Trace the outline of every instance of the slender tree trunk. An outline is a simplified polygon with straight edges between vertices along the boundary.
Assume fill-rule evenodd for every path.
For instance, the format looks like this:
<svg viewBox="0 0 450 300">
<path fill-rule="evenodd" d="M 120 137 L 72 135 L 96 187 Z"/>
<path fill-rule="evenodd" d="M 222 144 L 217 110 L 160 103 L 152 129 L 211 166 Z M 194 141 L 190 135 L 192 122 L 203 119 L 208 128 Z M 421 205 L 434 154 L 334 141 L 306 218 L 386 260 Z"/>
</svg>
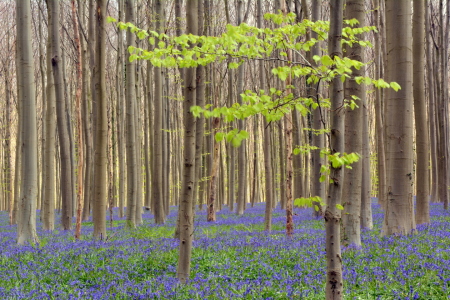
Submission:
<svg viewBox="0 0 450 300">
<path fill-rule="evenodd" d="M 326 195 L 326 191 L 325 184 L 319 181 L 321 175 L 320 172 L 321 166 L 325 163 L 323 158 L 320 155 L 320 150 L 316 150 L 311 153 L 312 161 L 312 167 L 311 165 L 312 173 L 312 189 L 311 194 L 314 196 L 318 196 L 325 201 Z M 320 132 L 324 127 L 325 118 L 324 113 L 325 109 L 321 107 L 320 102 L 321 87 L 320 83 L 313 89 L 314 93 L 311 95 L 319 105 L 312 113 L 313 123 L 313 130 Z M 311 17 L 314 22 L 320 19 L 321 11 L 321 1 L 315 0 L 312 3 L 312 15 Z M 312 133 L 312 145 L 321 149 L 325 148 L 324 138 L 324 134 L 316 134 Z M 320 44 L 317 44 L 312 47 L 310 54 L 311 56 L 309 60 L 315 64 L 312 58 L 315 55 L 320 55 Z M 316 217 L 319 217 L 322 213 L 323 209 L 318 202 L 312 204 L 315 206 L 312 214 Z M 318 37 L 316 32 L 312 31 L 311 33 L 311 37 L 317 39 Z"/>
<path fill-rule="evenodd" d="M 246 147 L 246 143 L 247 142 L 243 141 L 238 149 L 238 181 L 237 206 L 237 214 L 240 215 L 244 214 L 246 203 L 247 178 L 247 170 Z M 241 64 L 238 68 L 236 93 L 238 101 L 238 103 L 242 105 L 242 99 L 240 95 L 243 91 L 244 81 L 244 64 Z M 237 23 L 239 26 L 242 22 L 243 6 L 243 0 L 237 0 Z M 244 130 L 244 120 L 238 120 L 238 130 Z"/>
<path fill-rule="evenodd" d="M 425 53 L 424 43 L 425 37 L 425 1 L 414 1 L 413 14 L 413 87 L 416 141 L 416 206 L 416 224 L 425 224 L 430 222 L 429 205 L 429 174 L 428 170 L 429 164 L 429 146 L 427 113 L 427 109 L 425 100 L 425 73 L 424 67 L 425 63 L 424 59 Z"/>
<path fill-rule="evenodd" d="M 125 75 L 124 64 L 124 44 L 123 31 L 119 30 L 118 33 L 118 46 L 117 69 L 117 104 L 116 111 L 117 115 L 116 117 L 118 121 L 117 124 L 119 170 L 119 190 L 118 194 L 119 210 L 118 214 L 121 219 L 124 215 L 124 202 L 126 198 L 126 186 L 127 178 L 125 154 L 127 149 L 125 148 L 126 142 L 125 134 L 126 112 L 125 106 L 124 83 Z M 118 0 L 118 4 L 119 8 L 118 12 L 119 16 L 118 21 L 124 21 L 123 14 L 124 16 L 124 0 Z M 146 162 L 146 171 L 148 174 L 149 164 Z M 146 185 L 151 186 L 147 178 Z M 148 151 L 149 146 L 147 144 L 146 150 Z M 146 194 L 147 197 L 150 193 Z M 146 106 L 148 110 L 147 104 Z M 147 116 L 146 119 L 148 121 Z"/>
<path fill-rule="evenodd" d="M 106 15 L 106 0 L 96 0 L 96 36 L 97 34 L 96 44 L 94 77 L 95 77 L 96 94 L 95 98 L 97 102 L 96 112 L 95 137 L 95 165 L 93 209 L 94 237 L 98 239 L 106 239 L 106 210 L 107 188 L 107 141 L 108 129 L 106 84 L 105 80 L 106 76 Z"/>
<path fill-rule="evenodd" d="M 361 107 L 359 108 L 363 110 L 363 121 L 362 130 L 363 134 L 362 147 L 362 173 L 361 196 L 361 229 L 372 229 L 373 227 L 372 205 L 371 198 L 371 175 L 370 158 L 369 117 L 369 106 L 365 95 L 362 99 Z"/>
<path fill-rule="evenodd" d="M 154 139 L 153 143 L 154 157 L 154 162 L 152 176 L 152 192 L 153 196 L 155 223 L 162 224 L 165 222 L 164 204 L 163 194 L 162 161 L 163 152 L 162 145 L 162 131 L 163 127 L 162 120 L 163 111 L 162 84 L 162 70 L 158 67 L 154 67 L 154 85 L 155 89 L 154 94 Z M 163 8 L 165 1 L 161 0 L 155 0 L 154 4 L 156 13 L 156 32 L 163 32 L 164 25 Z"/>
<path fill-rule="evenodd" d="M 378 88 L 375 92 L 375 112 L 377 156 L 378 197 L 378 202 L 385 211 L 386 203 L 386 172 L 385 143 L 384 124 L 383 120 L 382 91 Z M 381 70 L 383 61 L 381 58 L 381 53 L 380 36 L 384 33 L 380 30 L 376 35 L 375 40 L 375 77 L 381 78 Z M 380 4 L 379 0 L 374 0 L 374 17 L 376 26 L 379 27 L 380 19 L 379 13 L 380 9 Z"/>
<path fill-rule="evenodd" d="M 126 124 L 127 128 L 126 141 L 126 152 L 127 174 L 127 207 L 126 212 L 127 222 L 127 226 L 134 228 L 136 225 L 136 193 L 138 192 L 137 187 L 137 168 L 136 146 L 136 129 L 135 114 L 136 98 L 135 79 L 136 65 L 135 61 L 131 62 L 128 58 L 126 61 Z M 125 0 L 126 14 L 126 22 L 130 22 L 134 24 L 136 21 L 135 14 L 136 4 L 134 0 Z M 127 30 L 127 44 L 130 46 L 135 46 L 135 34 Z"/>
<path fill-rule="evenodd" d="M 431 147 L 430 146 L 431 157 L 431 202 L 437 202 L 438 198 L 437 183 L 438 185 L 438 173 L 437 150 L 436 139 L 437 135 L 435 111 L 435 95 L 434 91 L 433 68 L 432 52 L 433 46 L 431 42 L 430 25 L 431 20 L 429 14 L 429 1 L 427 1 L 426 9 L 426 50 L 427 72 L 428 94 L 428 102 L 429 130 L 430 141 Z"/>
<path fill-rule="evenodd" d="M 17 240 L 17 244 L 22 245 L 28 242 L 33 243 L 39 242 L 36 231 L 36 213 L 37 191 L 38 174 L 37 173 L 37 137 L 36 104 L 34 72 L 34 63 L 32 45 L 31 14 L 31 5 L 30 0 L 17 0 L 16 4 L 17 52 L 17 69 L 16 73 L 18 77 L 19 100 L 22 104 L 22 115 L 23 143 L 17 145 L 23 149 L 22 177 L 21 186 L 22 196 L 20 202 L 20 210 L 18 215 Z"/>
<path fill-rule="evenodd" d="M 330 163 L 330 182 L 329 186 L 328 199 L 324 215 L 326 234 L 326 253 L 327 263 L 326 300 L 337 300 L 343 298 L 342 260 L 340 245 L 340 226 L 341 212 L 336 206 L 341 203 L 344 171 L 343 166 L 335 168 Z M 334 78 L 330 85 L 331 113 L 330 144 L 331 154 L 340 153 L 344 153 L 344 120 L 343 109 L 339 109 L 344 105 L 343 84 L 340 78 Z M 329 54 L 332 59 L 336 57 L 342 58 L 342 48 L 341 44 L 343 21 L 343 14 L 344 0 L 330 1 L 330 29 L 328 41 L 328 50 Z"/>
<path fill-rule="evenodd" d="M 388 196 L 383 229 L 383 235 L 402 234 L 409 234 L 415 229 L 413 200 L 412 195 L 412 187 L 414 174 L 413 165 L 413 153 L 412 124 L 413 120 L 412 67 L 411 3 L 409 0 L 386 0 L 387 51 L 388 57 L 386 81 L 396 81 L 402 88 L 396 92 L 390 88 L 387 92 L 386 110 L 388 114 L 386 118 L 386 131 L 387 143 L 386 148 L 387 168 L 387 190 Z"/>
<path fill-rule="evenodd" d="M 68 121 L 66 111 L 66 101 L 64 92 L 62 56 L 60 43 L 59 28 L 60 2 L 55 0 L 47 0 L 49 24 L 50 32 L 52 60 L 51 60 L 54 80 L 56 100 L 56 106 L 58 134 L 60 151 L 61 165 L 61 171 L 60 184 L 62 200 L 62 205 L 61 222 L 64 230 L 69 230 L 72 228 L 73 200 L 71 158 L 71 153 L 68 126 Z"/>
<path fill-rule="evenodd" d="M 76 84 L 76 110 L 78 129 L 78 165 L 77 167 L 78 171 L 77 186 L 78 184 L 77 199 L 78 201 L 77 206 L 76 227 L 75 238 L 79 239 L 81 235 L 81 224 L 83 205 L 83 160 L 84 156 L 83 149 L 83 139 L 82 118 L 81 107 L 82 85 L 82 69 L 81 64 L 82 56 L 80 40 L 80 36 L 78 28 L 77 9 L 75 4 L 75 0 L 71 0 L 71 5 L 72 17 L 74 32 L 74 40 L 76 47 L 76 77 L 77 75 Z"/>
<path fill-rule="evenodd" d="M 93 193 L 94 170 L 93 143 L 94 119 L 91 123 L 91 115 L 93 115 L 94 108 L 96 101 L 94 70 L 95 68 L 95 23 L 96 25 L 95 16 L 95 5 L 94 0 L 89 0 L 88 40 L 89 52 L 89 66 L 91 70 L 91 78 L 88 84 L 87 78 L 84 82 L 84 88 L 90 97 L 86 96 L 83 107 L 84 133 L 86 145 L 86 151 L 85 184 L 84 183 L 85 191 L 84 200 L 83 219 L 85 222 L 89 218 L 91 207 L 92 207 Z M 91 107 L 89 106 L 88 99 L 89 97 L 91 101 Z M 83 66 L 87 67 L 86 61 Z"/>
<path fill-rule="evenodd" d="M 196 95 L 196 68 L 188 68 L 185 73 L 184 104 L 183 102 L 184 118 L 184 166 L 182 182 L 182 194 L 178 213 L 180 217 L 180 234 L 179 255 L 177 271 L 177 277 L 180 282 L 184 284 L 189 279 L 190 271 L 190 264 L 192 252 L 193 229 L 193 212 L 192 208 L 193 196 L 193 192 L 195 181 L 195 145 L 196 123 L 195 118 L 190 110 L 191 106 L 195 105 Z M 187 28 L 186 33 L 198 35 L 198 4 L 197 0 L 187 0 L 186 7 Z"/>
<path fill-rule="evenodd" d="M 219 168 L 220 156 L 220 142 L 217 142 L 214 138 L 213 151 L 213 163 L 211 171 L 210 182 L 210 189 L 208 198 L 207 217 L 207 222 L 212 222 L 216 221 L 217 189 L 217 178 Z M 220 123 L 220 118 L 213 118 L 213 134 L 217 133 Z"/>
<path fill-rule="evenodd" d="M 344 227 L 344 240 L 357 247 L 361 247 L 361 200 L 362 170 L 362 160 L 352 164 L 351 169 L 346 168 L 344 172 L 343 195 L 343 199 L 344 213 L 342 218 Z M 356 96 L 361 100 L 356 104 L 360 107 L 353 110 L 349 108 L 345 113 L 345 153 L 357 153 L 362 154 L 362 138 L 363 104 L 366 92 L 364 86 L 358 84 L 353 78 L 347 78 L 344 85 L 345 86 L 344 95 L 345 99 L 352 99 L 352 96 Z M 346 0 L 346 19 L 357 19 L 361 27 L 365 26 L 365 21 L 364 0 Z M 348 58 L 359 61 L 364 61 L 362 46 L 355 42 L 352 47 L 346 47 L 345 53 Z M 354 76 L 365 76 L 364 66 L 358 70 L 354 69 L 352 71 Z"/>
</svg>

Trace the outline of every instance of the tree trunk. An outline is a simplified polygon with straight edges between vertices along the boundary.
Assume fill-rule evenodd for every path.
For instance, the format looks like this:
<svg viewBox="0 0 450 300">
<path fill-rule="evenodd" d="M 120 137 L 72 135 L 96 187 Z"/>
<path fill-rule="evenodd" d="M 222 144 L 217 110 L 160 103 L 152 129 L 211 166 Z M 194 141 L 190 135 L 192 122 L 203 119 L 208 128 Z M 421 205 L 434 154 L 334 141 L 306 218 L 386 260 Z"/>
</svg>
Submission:
<svg viewBox="0 0 450 300">
<path fill-rule="evenodd" d="M 320 182 L 319 179 L 321 175 L 320 172 L 321 166 L 325 163 L 323 158 L 320 155 L 320 150 L 314 150 L 311 155 L 312 161 L 311 166 L 312 172 L 312 190 L 311 192 L 312 196 L 319 196 L 324 202 L 326 199 L 326 189 L 324 183 Z M 311 96 L 319 105 L 312 113 L 313 122 L 312 126 L 314 131 L 320 132 L 324 127 L 325 118 L 324 113 L 325 109 L 320 106 L 320 101 L 319 96 L 321 93 L 321 86 L 317 85 L 313 91 L 315 92 Z M 321 11 L 321 1 L 317 0 L 312 1 L 312 15 L 311 17 L 314 22 L 320 19 Z M 324 138 L 324 134 L 315 134 L 313 131 L 312 138 L 312 145 L 321 149 L 325 148 Z M 311 59 L 315 55 L 320 55 L 320 43 L 317 43 L 312 47 L 309 60 L 314 64 L 316 63 Z M 323 208 L 321 206 L 319 202 L 312 203 L 314 206 L 313 215 L 318 218 L 322 213 Z M 311 33 L 311 37 L 317 39 L 318 37 L 316 32 L 312 31 Z"/>
<path fill-rule="evenodd" d="M 137 188 L 137 175 L 138 169 L 137 164 L 136 147 L 140 146 L 136 142 L 136 117 L 135 113 L 136 99 L 135 79 L 136 65 L 135 61 L 131 62 L 127 58 L 126 63 L 126 124 L 127 128 L 126 133 L 126 154 L 127 176 L 127 207 L 126 211 L 127 225 L 132 228 L 136 227 L 136 208 Z M 135 14 L 136 4 L 134 0 L 125 0 L 126 22 L 130 22 L 134 24 L 136 21 Z M 134 33 L 127 31 L 127 46 L 136 46 L 135 41 L 136 37 Z"/>
<path fill-rule="evenodd" d="M 385 147 L 385 135 L 383 117 L 384 113 L 382 104 L 383 98 L 381 89 L 377 88 L 375 92 L 375 115 L 376 131 L 377 167 L 378 189 L 377 195 L 380 206 L 385 210 L 386 202 L 386 170 Z M 375 42 L 375 78 L 381 78 L 381 72 L 383 60 L 381 58 L 380 34 L 382 37 L 383 31 L 380 30 L 376 35 Z M 380 18 L 379 14 L 380 8 L 380 4 L 379 0 L 374 0 L 374 11 L 375 25 L 379 28 Z"/>
<path fill-rule="evenodd" d="M 431 43 L 430 28 L 430 24 L 431 20 L 429 14 L 429 2 L 428 2 L 425 9 L 426 11 L 426 50 L 427 72 L 428 94 L 428 110 L 430 134 L 430 141 L 429 141 L 431 145 L 430 149 L 431 155 L 431 202 L 438 202 L 438 193 L 437 189 L 438 181 L 438 174 L 437 149 L 437 142 L 436 140 L 437 136 L 435 105 L 434 81 L 433 76 L 434 70 L 433 65 L 432 54 L 433 44 Z"/>
<path fill-rule="evenodd" d="M 124 42 L 123 31 L 119 30 L 118 33 L 118 45 L 117 68 L 116 80 L 117 84 L 117 98 L 116 117 L 118 121 L 117 124 L 118 147 L 119 173 L 119 190 L 118 195 L 119 209 L 118 214 L 121 219 L 124 215 L 124 202 L 126 198 L 126 188 L 127 176 L 125 155 L 126 157 L 126 147 L 125 149 L 126 141 L 125 135 L 126 111 L 125 106 L 124 83 L 125 78 L 124 59 L 125 52 L 124 51 Z M 119 16 L 118 21 L 124 21 L 123 15 L 124 13 L 124 0 L 119 0 L 118 3 L 119 8 L 118 11 Z M 148 163 L 146 163 L 146 173 L 148 173 Z M 150 186 L 148 179 L 146 185 Z M 147 197 L 151 193 L 146 193 Z M 147 145 L 146 149 L 148 150 L 149 146 Z M 147 115 L 146 120 L 148 121 Z"/>
<path fill-rule="evenodd" d="M 199 182 L 201 178 L 202 168 L 202 157 L 203 143 L 205 127 L 205 118 L 203 114 L 202 114 L 196 123 L 196 160 L 195 164 L 196 172 L 195 188 L 194 195 L 195 195 L 193 204 L 195 209 L 196 201 L 198 198 Z M 205 67 L 200 65 L 196 69 L 197 82 L 196 101 L 196 105 L 201 107 L 205 107 Z M 203 23 L 204 23 L 204 8 L 203 1 L 200 0 L 198 4 L 198 29 L 199 35 L 205 35 Z"/>
<path fill-rule="evenodd" d="M 330 164 L 330 180 L 327 204 L 324 215 L 326 234 L 326 255 L 327 263 L 326 296 L 327 300 L 337 300 L 343 298 L 342 260 L 340 245 L 340 228 L 341 212 L 337 207 L 341 202 L 344 171 L 343 166 L 335 168 Z M 331 154 L 340 153 L 344 152 L 344 118 L 342 106 L 344 105 L 343 82 L 337 77 L 332 80 L 330 87 L 331 113 L 330 144 Z M 328 42 L 328 50 L 329 54 L 332 59 L 336 57 L 342 58 L 342 48 L 341 44 L 343 21 L 343 14 L 344 0 L 330 1 L 330 28 Z"/>
<path fill-rule="evenodd" d="M 214 138 L 213 143 L 213 163 L 211 171 L 210 182 L 210 189 L 208 198 L 207 215 L 207 221 L 212 222 L 216 221 L 216 209 L 217 201 L 216 197 L 217 193 L 217 178 L 219 168 L 220 156 L 220 142 L 217 142 Z M 220 123 L 220 118 L 213 118 L 213 134 L 217 133 Z"/>
<path fill-rule="evenodd" d="M 428 170 L 429 164 L 429 145 L 427 113 L 427 109 L 425 100 L 425 88 L 424 67 L 425 63 L 424 59 L 425 53 L 424 43 L 425 37 L 425 1 L 413 1 L 413 16 L 413 85 L 414 109 L 416 140 L 416 211 L 416 224 L 425 224 L 430 222 L 429 205 L 429 174 Z"/>
<path fill-rule="evenodd" d="M 364 95 L 360 110 L 361 109 L 363 110 L 362 141 L 362 173 L 361 196 L 361 228 L 371 230 L 373 227 L 372 204 L 371 199 L 371 181 L 370 152 L 369 111 L 369 106 L 366 98 Z"/>
<path fill-rule="evenodd" d="M 152 193 L 153 197 L 155 222 L 157 224 L 162 224 L 165 222 L 164 203 L 163 194 L 162 161 L 163 152 L 162 145 L 162 131 L 163 127 L 162 120 L 163 111 L 162 84 L 162 70 L 158 67 L 154 67 L 154 125 L 154 139 L 153 144 L 154 158 L 154 162 L 152 176 Z M 163 32 L 164 24 L 163 10 L 164 0 L 157 0 L 154 2 L 156 14 L 156 32 Z"/>
<path fill-rule="evenodd" d="M 22 146 L 23 155 L 21 188 L 22 194 L 20 201 L 20 209 L 18 213 L 17 244 L 22 245 L 28 242 L 33 243 L 39 242 L 36 231 L 36 213 L 37 191 L 38 174 L 37 173 L 37 151 L 38 147 L 37 142 L 36 104 L 34 74 L 34 64 L 32 44 L 31 16 L 31 5 L 30 0 L 17 0 L 16 4 L 17 52 L 17 60 L 16 71 L 18 82 L 19 100 L 22 104 L 21 116 L 23 133 L 22 142 L 18 147 Z"/>
<path fill-rule="evenodd" d="M 237 207 L 236 211 L 238 215 L 242 215 L 244 213 L 246 204 L 247 176 L 247 170 L 246 147 L 246 143 L 244 139 L 238 149 L 238 180 Z M 243 92 L 244 80 L 244 64 L 241 64 L 237 70 L 236 96 L 240 105 L 242 105 L 242 97 L 239 95 Z M 243 0 L 237 0 L 237 8 L 236 12 L 237 16 L 237 23 L 239 26 L 242 22 L 243 6 Z M 244 130 L 244 120 L 238 120 L 238 131 Z"/>
<path fill-rule="evenodd" d="M 107 105 L 106 84 L 105 80 L 106 76 L 106 12 L 106 0 L 97 0 L 96 15 L 96 44 L 94 77 L 95 77 L 96 94 L 95 98 L 97 102 L 96 111 L 95 138 L 95 168 L 93 202 L 94 237 L 102 240 L 106 238 L 106 210 L 107 188 L 107 138 L 108 132 Z"/>
<path fill-rule="evenodd" d="M 350 244 L 360 248 L 361 244 L 361 200 L 362 170 L 362 160 L 352 164 L 351 169 L 346 168 L 344 172 L 343 193 L 342 197 L 343 199 L 344 213 L 342 218 L 344 231 L 344 240 Z M 357 105 L 360 107 L 354 109 L 348 108 L 345 113 L 345 153 L 357 153 L 362 154 L 362 137 L 363 105 L 366 93 L 364 86 L 359 84 L 353 78 L 347 78 L 344 84 L 345 88 L 344 93 L 344 98 L 350 100 L 354 96 L 358 97 Z M 365 26 L 365 21 L 364 0 L 346 0 L 346 19 L 357 19 L 361 27 Z M 358 43 L 354 43 L 352 47 L 347 46 L 345 51 L 346 57 L 359 61 L 364 61 L 364 50 Z M 357 76 L 365 76 L 365 67 L 358 69 L 352 69 L 352 75 Z"/>
<path fill-rule="evenodd" d="M 74 31 L 74 40 L 76 47 L 76 77 L 77 75 L 76 84 L 76 110 L 78 129 L 78 167 L 77 165 L 78 173 L 77 183 L 78 185 L 77 198 L 78 202 L 77 204 L 76 227 L 75 238 L 79 239 L 81 235 L 81 224 L 83 205 L 83 160 L 84 156 L 83 149 L 83 140 L 82 117 L 81 107 L 82 85 L 82 69 L 81 64 L 82 56 L 80 40 L 80 36 L 78 28 L 77 10 L 75 4 L 75 0 L 72 0 L 71 3 L 72 19 Z"/>
<path fill-rule="evenodd" d="M 179 207 L 180 225 L 180 235 L 179 254 L 177 272 L 177 278 L 184 285 L 189 278 L 190 272 L 190 264 L 192 252 L 193 229 L 193 212 L 192 208 L 195 177 L 195 145 L 196 123 L 195 118 L 190 110 L 191 106 L 195 105 L 196 95 L 196 68 L 187 68 L 185 74 L 184 101 L 183 105 L 184 115 L 184 160 L 183 162 L 184 166 L 182 182 L 182 196 Z M 196 35 L 198 34 L 198 4 L 197 0 L 187 0 L 186 7 L 187 28 L 186 33 Z"/>
<path fill-rule="evenodd" d="M 48 22 L 50 30 L 49 39 L 51 39 L 51 61 L 53 73 L 56 99 L 57 129 L 60 149 L 61 169 L 60 186 L 61 190 L 62 202 L 61 223 L 64 230 L 69 230 L 72 228 L 73 200 L 71 158 L 71 154 L 67 115 L 66 110 L 66 101 L 64 93 L 62 56 L 60 43 L 59 28 L 60 2 L 55 0 L 47 0 L 48 12 Z"/>
<path fill-rule="evenodd" d="M 386 110 L 388 114 L 386 118 L 386 140 L 387 178 L 387 203 L 383 229 L 383 235 L 404 234 L 410 234 L 415 228 L 412 189 L 414 173 L 413 166 L 413 141 L 412 136 L 413 130 L 412 126 L 413 118 L 412 113 L 413 109 L 412 78 L 412 63 L 411 4 L 410 0 L 386 0 L 387 50 L 388 58 L 386 78 L 388 82 L 395 81 L 401 86 L 401 90 L 396 92 L 390 88 L 387 92 Z"/>
</svg>

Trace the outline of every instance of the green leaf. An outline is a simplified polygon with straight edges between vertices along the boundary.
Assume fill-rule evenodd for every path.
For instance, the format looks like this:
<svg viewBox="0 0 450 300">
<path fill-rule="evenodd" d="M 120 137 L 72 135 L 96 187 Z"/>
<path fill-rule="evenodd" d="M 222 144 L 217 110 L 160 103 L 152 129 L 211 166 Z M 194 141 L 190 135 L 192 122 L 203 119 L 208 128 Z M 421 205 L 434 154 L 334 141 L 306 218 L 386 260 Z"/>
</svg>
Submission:
<svg viewBox="0 0 450 300">
<path fill-rule="evenodd" d="M 333 64 L 333 60 L 327 55 L 323 55 L 325 56 L 322 56 L 321 61 L 324 66 L 331 66 Z"/>
<path fill-rule="evenodd" d="M 215 134 L 215 138 L 216 142 L 220 142 L 224 139 L 226 134 L 223 132 L 218 132 Z"/>
<path fill-rule="evenodd" d="M 115 23 L 118 21 L 116 19 L 110 16 L 108 16 L 107 19 L 107 23 Z"/>
<path fill-rule="evenodd" d="M 391 82 L 390 85 L 390 87 L 394 89 L 396 91 L 400 90 L 401 88 L 401 87 L 398 83 L 394 82 Z"/>
<path fill-rule="evenodd" d="M 340 210 L 344 210 L 344 207 L 340 204 L 336 204 L 336 208 Z"/>
<path fill-rule="evenodd" d="M 229 62 L 228 68 L 231 69 L 235 69 L 239 67 L 239 64 L 235 62 L 231 62 L 230 64 Z"/>
<path fill-rule="evenodd" d="M 141 40 L 145 38 L 147 36 L 145 35 L 149 35 L 144 31 L 139 31 L 137 34 L 138 38 Z"/>
</svg>

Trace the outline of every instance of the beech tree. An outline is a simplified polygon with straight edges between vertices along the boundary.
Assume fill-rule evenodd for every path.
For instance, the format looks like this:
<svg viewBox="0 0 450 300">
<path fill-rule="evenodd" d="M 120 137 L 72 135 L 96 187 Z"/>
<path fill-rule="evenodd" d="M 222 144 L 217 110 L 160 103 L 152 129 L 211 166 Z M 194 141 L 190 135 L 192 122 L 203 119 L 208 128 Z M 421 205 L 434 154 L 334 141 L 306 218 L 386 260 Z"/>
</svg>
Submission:
<svg viewBox="0 0 450 300">
<path fill-rule="evenodd" d="M 27 242 L 36 243 L 38 239 L 36 231 L 36 214 L 37 192 L 38 177 L 37 168 L 37 151 L 38 147 L 37 142 L 36 103 L 34 73 L 34 64 L 32 47 L 31 14 L 31 0 L 17 0 L 16 5 L 17 53 L 17 60 L 16 69 L 18 88 L 18 97 L 21 104 L 21 129 L 23 130 L 22 137 L 23 142 L 20 146 L 23 152 L 21 189 L 20 208 L 18 212 L 17 243 L 21 246 Z"/>
<path fill-rule="evenodd" d="M 427 109 L 425 99 L 425 74 L 424 70 L 425 60 L 424 62 L 425 54 L 425 1 L 414 1 L 413 26 L 413 90 L 416 143 L 416 200 L 417 206 L 415 218 L 417 224 L 430 223 L 429 206 L 429 197 L 430 193 L 429 182 L 429 136 L 427 116 Z"/>
<path fill-rule="evenodd" d="M 62 201 L 61 222 L 63 229 L 68 230 L 72 228 L 73 205 L 73 187 L 70 143 L 66 107 L 66 99 L 64 94 L 63 69 L 59 27 L 60 11 L 60 1 L 56 0 L 47 0 L 49 24 L 49 34 L 51 53 L 51 62 L 54 80 L 54 84 L 56 100 L 57 124 L 57 129 L 59 140 L 61 172 L 60 181 L 60 185 Z"/>
<path fill-rule="evenodd" d="M 352 165 L 351 169 L 345 169 L 343 189 L 343 201 L 344 211 L 343 218 L 344 240 L 358 247 L 361 246 L 360 227 L 361 229 L 361 206 L 362 166 L 362 162 L 360 161 Z M 363 124 L 363 102 L 365 102 L 366 92 L 363 86 L 358 84 L 352 77 L 345 81 L 344 93 L 344 97 L 347 101 L 354 97 L 359 108 L 349 107 L 345 113 L 345 149 L 347 153 L 355 152 L 362 155 L 362 141 L 363 133 L 361 129 Z M 364 0 L 347 0 L 345 9 L 346 19 L 355 19 L 359 21 L 360 25 L 364 26 L 365 21 Z M 348 45 L 345 48 L 345 56 L 360 61 L 364 61 L 363 54 L 364 48 L 359 44 L 353 44 L 352 46 Z M 352 70 L 354 76 L 364 76 L 364 67 Z"/>
<path fill-rule="evenodd" d="M 413 200 L 413 179 L 414 175 L 413 156 L 413 101 L 412 76 L 413 72 L 412 55 L 412 42 L 411 2 L 407 0 L 386 0 L 387 55 L 387 80 L 394 80 L 400 84 L 401 90 L 387 90 L 386 107 L 386 149 L 387 171 L 387 195 L 386 210 L 383 227 L 383 234 L 387 235 L 398 234 L 411 234 L 415 227 Z"/>
<path fill-rule="evenodd" d="M 106 83 L 105 81 L 106 71 L 105 61 L 106 35 L 105 27 L 106 23 L 106 0 L 96 0 L 95 18 L 96 24 L 95 28 L 96 36 L 95 67 L 94 71 L 95 83 L 95 98 L 97 102 L 96 111 L 95 140 L 95 157 L 94 155 L 95 166 L 93 205 L 94 237 L 100 239 L 106 239 L 106 210 L 107 188 L 107 135 L 108 131 Z"/>
</svg>

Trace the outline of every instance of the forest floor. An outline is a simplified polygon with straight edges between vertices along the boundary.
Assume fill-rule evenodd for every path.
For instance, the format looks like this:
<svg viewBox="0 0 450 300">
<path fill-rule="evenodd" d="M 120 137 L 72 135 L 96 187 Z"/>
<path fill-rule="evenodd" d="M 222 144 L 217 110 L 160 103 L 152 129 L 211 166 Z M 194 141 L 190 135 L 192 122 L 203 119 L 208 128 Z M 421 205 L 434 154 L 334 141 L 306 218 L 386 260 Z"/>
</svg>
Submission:
<svg viewBox="0 0 450 300">
<path fill-rule="evenodd" d="M 295 235 L 291 238 L 286 238 L 284 229 L 285 213 L 278 208 L 274 210 L 272 233 L 264 232 L 264 204 L 259 204 L 252 208 L 248 208 L 243 216 L 238 216 L 225 208 L 217 214 L 217 223 L 207 223 L 204 212 L 197 212 L 195 220 L 195 237 L 192 261 L 191 279 L 187 285 L 178 285 L 176 278 L 178 241 L 172 238 L 176 219 L 176 210 L 171 211 L 165 226 L 154 225 L 151 213 L 144 214 L 144 225 L 134 230 L 124 229 L 125 221 L 114 215 L 112 227 L 108 227 L 109 237 L 107 241 L 96 241 L 92 239 L 92 222 L 83 223 L 83 237 L 81 241 L 74 241 L 73 231 L 62 231 L 44 232 L 38 223 L 39 245 L 16 246 L 16 226 L 9 226 L 6 212 L 0 212 L 0 299 L 324 299 L 325 271 L 324 221 L 312 218 L 310 209 L 295 209 Z M 374 230 L 362 232 L 363 246 L 361 250 L 343 248 L 345 299 L 450 299 L 450 212 L 442 210 L 442 205 L 431 204 L 432 223 L 428 226 L 418 226 L 417 234 L 404 237 L 379 237 L 382 214 L 377 204 L 373 206 Z"/>
</svg>

